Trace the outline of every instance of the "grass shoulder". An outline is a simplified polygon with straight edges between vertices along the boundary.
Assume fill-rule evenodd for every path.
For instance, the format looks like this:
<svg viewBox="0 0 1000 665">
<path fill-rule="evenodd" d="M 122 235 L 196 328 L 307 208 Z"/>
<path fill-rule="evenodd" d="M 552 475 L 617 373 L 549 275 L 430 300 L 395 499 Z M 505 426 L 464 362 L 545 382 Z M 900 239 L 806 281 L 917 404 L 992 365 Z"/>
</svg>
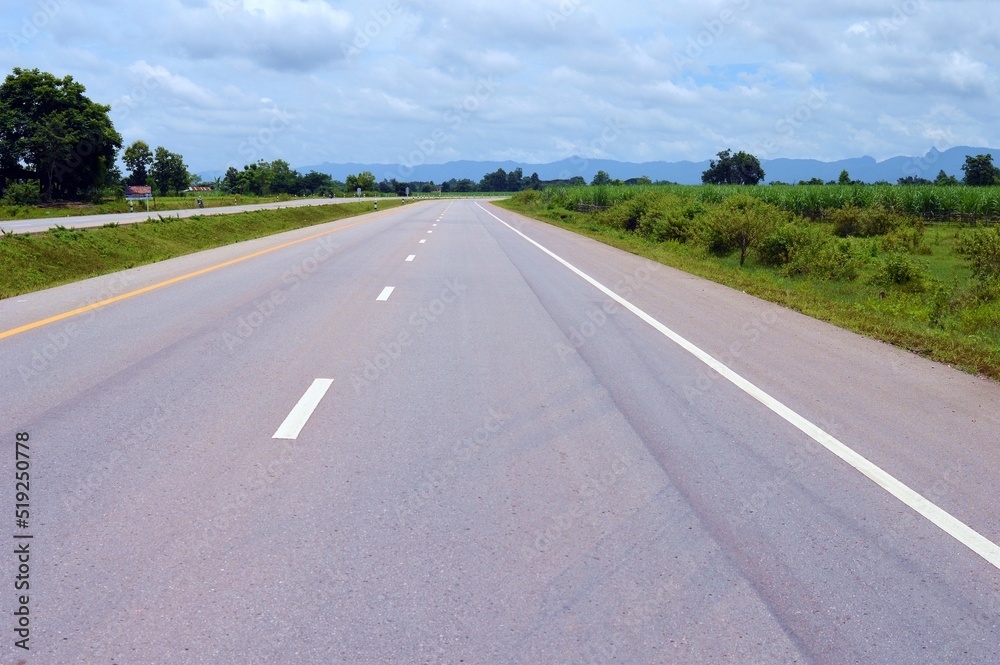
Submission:
<svg viewBox="0 0 1000 665">
<path fill-rule="evenodd" d="M 248 212 L 228 215 L 197 216 L 188 218 L 156 218 L 144 223 L 119 226 L 112 224 L 97 228 L 79 229 L 56 227 L 42 234 L 5 234 L 0 237 L 0 298 L 6 298 L 169 259 L 200 251 L 372 212 L 370 201 L 333 206 L 310 206 Z M 380 207 L 384 210 L 402 205 L 402 201 L 384 201 Z"/>
</svg>

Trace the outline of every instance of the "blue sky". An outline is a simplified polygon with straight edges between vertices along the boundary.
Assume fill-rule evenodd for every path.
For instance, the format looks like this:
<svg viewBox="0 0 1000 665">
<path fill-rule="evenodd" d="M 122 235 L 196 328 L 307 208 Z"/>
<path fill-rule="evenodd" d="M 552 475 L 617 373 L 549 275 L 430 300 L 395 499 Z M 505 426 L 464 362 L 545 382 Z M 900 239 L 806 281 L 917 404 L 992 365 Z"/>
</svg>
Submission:
<svg viewBox="0 0 1000 665">
<path fill-rule="evenodd" d="M 826 160 L 869 155 L 879 159 L 959 146 L 1000 146 L 997 27 L 1000 3 L 974 0 L 850 0 L 816 3 L 787 0 L 714 0 L 616 3 L 582 0 L 449 3 L 437 0 L 381 0 L 346 3 L 318 0 L 32 0 L 0 6 L 0 69 L 37 68 L 81 81 L 93 100 L 112 106 L 112 119 L 127 144 L 137 139 L 181 153 L 194 172 L 283 158 L 296 168 L 325 162 L 440 163 L 462 159 L 544 163 L 575 155 L 631 161 L 705 160 L 724 148 L 750 151 L 762 158 L 810 158 Z"/>
</svg>

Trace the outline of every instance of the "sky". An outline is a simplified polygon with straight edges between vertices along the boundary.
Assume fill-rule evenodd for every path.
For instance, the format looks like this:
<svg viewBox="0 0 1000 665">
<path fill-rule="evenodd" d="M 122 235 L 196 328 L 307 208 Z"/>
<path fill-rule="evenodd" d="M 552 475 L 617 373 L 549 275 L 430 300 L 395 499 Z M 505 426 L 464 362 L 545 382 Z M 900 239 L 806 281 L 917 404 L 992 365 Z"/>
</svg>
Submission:
<svg viewBox="0 0 1000 665">
<path fill-rule="evenodd" d="M 21 0 L 0 5 L 0 72 L 36 68 L 83 83 L 91 100 L 111 106 L 111 117 L 126 146 L 137 139 L 181 154 L 192 171 L 200 173 L 282 158 L 296 168 L 325 163 L 384 163 L 411 166 L 460 160 L 507 160 L 536 165 L 575 156 L 636 162 L 706 160 L 725 148 L 750 151 L 761 159 L 806 158 L 828 161 L 867 155 L 880 160 L 958 146 L 1000 147 L 997 27 L 1000 3 L 980 0 L 719 0 L 606 2 L 597 0 L 501 1 L 374 0 L 346 3 L 321 0 Z"/>
</svg>

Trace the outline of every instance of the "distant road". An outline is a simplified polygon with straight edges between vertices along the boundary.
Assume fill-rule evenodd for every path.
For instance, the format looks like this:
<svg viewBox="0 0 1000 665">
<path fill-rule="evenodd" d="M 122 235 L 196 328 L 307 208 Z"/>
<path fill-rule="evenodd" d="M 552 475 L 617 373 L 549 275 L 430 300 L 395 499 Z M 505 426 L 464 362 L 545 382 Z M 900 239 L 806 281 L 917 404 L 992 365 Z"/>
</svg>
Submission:
<svg viewBox="0 0 1000 665">
<path fill-rule="evenodd" d="M 99 227 L 110 223 L 125 224 L 141 223 L 158 215 L 175 218 L 184 218 L 199 215 L 210 215 L 231 214 L 259 210 L 322 205 L 331 205 L 358 202 L 358 198 L 310 198 L 261 204 L 178 210 L 145 212 L 143 203 L 136 205 L 143 208 L 143 212 L 96 215 L 86 215 L 67 217 L 22 220 L 0 221 L 0 230 L 21 233 L 40 233 L 59 225 L 66 227 L 86 228 Z M 376 199 L 366 199 L 373 204 Z"/>
</svg>

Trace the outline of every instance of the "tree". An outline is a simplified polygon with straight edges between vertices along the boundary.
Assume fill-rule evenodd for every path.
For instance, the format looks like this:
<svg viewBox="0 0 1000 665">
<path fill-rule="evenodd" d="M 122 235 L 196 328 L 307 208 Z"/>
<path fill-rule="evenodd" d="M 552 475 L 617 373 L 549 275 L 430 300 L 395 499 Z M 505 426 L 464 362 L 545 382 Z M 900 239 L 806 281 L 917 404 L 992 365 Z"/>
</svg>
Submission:
<svg viewBox="0 0 1000 665">
<path fill-rule="evenodd" d="M 108 114 L 111 107 L 94 103 L 84 95 L 86 88 L 70 76 L 60 79 L 44 71 L 15 68 L 0 87 L 0 189 L 8 178 L 38 180 L 41 193 L 49 200 L 53 195 L 76 196 L 104 184 L 122 143 L 122 138 L 115 130 Z"/>
<path fill-rule="evenodd" d="M 161 197 L 171 192 L 180 192 L 188 188 L 191 177 L 181 155 L 169 151 L 162 147 L 156 147 L 151 174 L 156 186 L 157 192 Z"/>
<path fill-rule="evenodd" d="M 944 186 L 956 186 L 960 184 L 957 178 L 954 176 L 949 175 L 942 169 L 937 176 L 934 182 L 935 185 Z"/>
<path fill-rule="evenodd" d="M 149 176 L 149 170 L 153 163 L 154 157 L 149 145 L 141 140 L 137 140 L 127 147 L 124 152 L 123 159 L 129 172 L 128 184 L 133 185 L 145 185 Z"/>
<path fill-rule="evenodd" d="M 240 185 L 240 172 L 235 167 L 230 166 L 223 177 L 221 182 L 220 189 L 227 193 L 237 193 L 241 192 Z"/>
<path fill-rule="evenodd" d="M 848 171 L 846 169 L 841 172 L 839 177 L 838 184 L 843 185 L 849 185 L 853 184 Z"/>
<path fill-rule="evenodd" d="M 519 167 L 509 173 L 508 173 L 505 191 L 510 192 L 518 192 L 524 189 L 525 180 L 523 174 L 522 168 Z"/>
<path fill-rule="evenodd" d="M 702 174 L 702 181 L 706 184 L 722 184 L 755 185 L 764 179 L 765 175 L 758 158 L 748 153 L 741 151 L 732 156 L 730 149 L 718 153 L 718 161 L 712 160 L 708 169 Z"/>
<path fill-rule="evenodd" d="M 725 200 L 706 215 L 703 232 L 710 251 L 722 255 L 727 255 L 735 249 L 740 249 L 740 267 L 742 267 L 750 250 L 756 249 L 786 216 L 780 209 L 748 194 L 738 194 Z"/>
<path fill-rule="evenodd" d="M 964 181 L 966 185 L 973 186 L 991 186 L 997 183 L 1000 178 L 1000 170 L 993 166 L 992 158 L 991 154 L 982 154 L 975 157 L 967 156 L 966 161 L 962 168 L 965 173 Z"/>
<path fill-rule="evenodd" d="M 296 192 L 301 177 L 299 173 L 291 169 L 289 163 L 286 161 L 278 159 L 271 162 L 269 166 L 270 174 L 270 188 L 268 193 L 278 193 L 291 194 Z"/>
<path fill-rule="evenodd" d="M 902 185 L 929 185 L 933 184 L 931 181 L 921 177 L 911 175 L 898 179 L 897 184 Z"/>
<path fill-rule="evenodd" d="M 349 192 L 355 192 L 359 187 L 363 192 L 374 191 L 376 188 L 376 180 L 374 175 L 369 171 L 365 171 L 357 175 L 349 175 L 346 180 L 346 187 Z"/>
<path fill-rule="evenodd" d="M 507 173 L 502 167 L 495 172 L 484 175 L 477 188 L 482 192 L 501 192 L 506 191 L 507 183 Z"/>
<path fill-rule="evenodd" d="M 309 194 L 319 196 L 328 196 L 333 193 L 335 189 L 333 181 L 330 175 L 313 170 L 301 177 L 300 186 L 300 193 Z"/>
<path fill-rule="evenodd" d="M 603 170 L 599 170 L 595 175 L 591 183 L 592 186 L 598 186 L 611 184 L 612 180 L 609 174 Z"/>
</svg>

